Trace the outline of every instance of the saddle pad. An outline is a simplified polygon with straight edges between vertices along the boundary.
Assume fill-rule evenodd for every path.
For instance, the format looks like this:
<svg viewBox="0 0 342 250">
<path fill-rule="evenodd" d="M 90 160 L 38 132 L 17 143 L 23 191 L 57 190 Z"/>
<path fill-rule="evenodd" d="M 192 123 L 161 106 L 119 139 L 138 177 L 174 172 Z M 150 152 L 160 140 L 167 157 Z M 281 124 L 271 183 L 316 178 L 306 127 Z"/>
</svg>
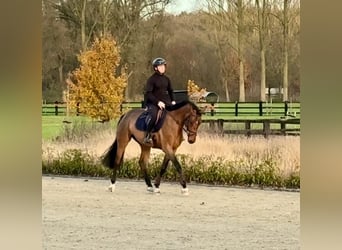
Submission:
<svg viewBox="0 0 342 250">
<path fill-rule="evenodd" d="M 135 125 L 137 129 L 142 131 L 146 131 L 147 127 L 147 123 L 149 119 L 151 119 L 150 115 L 148 111 L 144 111 L 137 119 Z M 159 119 L 157 119 L 157 121 L 153 129 L 152 128 L 152 132 L 156 132 L 159 131 L 162 126 L 165 119 L 166 113 L 166 111 L 162 111 Z"/>
</svg>

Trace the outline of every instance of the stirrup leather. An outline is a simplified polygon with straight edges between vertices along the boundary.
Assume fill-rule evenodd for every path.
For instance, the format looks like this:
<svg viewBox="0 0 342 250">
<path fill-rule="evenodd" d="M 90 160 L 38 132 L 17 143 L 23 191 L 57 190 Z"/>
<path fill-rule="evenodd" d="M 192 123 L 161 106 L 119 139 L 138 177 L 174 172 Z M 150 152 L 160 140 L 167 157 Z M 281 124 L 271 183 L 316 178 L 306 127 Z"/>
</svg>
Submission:
<svg viewBox="0 0 342 250">
<path fill-rule="evenodd" d="M 153 143 L 152 142 L 152 140 L 151 133 L 148 133 L 148 131 L 145 135 L 143 142 L 149 144 Z"/>
</svg>

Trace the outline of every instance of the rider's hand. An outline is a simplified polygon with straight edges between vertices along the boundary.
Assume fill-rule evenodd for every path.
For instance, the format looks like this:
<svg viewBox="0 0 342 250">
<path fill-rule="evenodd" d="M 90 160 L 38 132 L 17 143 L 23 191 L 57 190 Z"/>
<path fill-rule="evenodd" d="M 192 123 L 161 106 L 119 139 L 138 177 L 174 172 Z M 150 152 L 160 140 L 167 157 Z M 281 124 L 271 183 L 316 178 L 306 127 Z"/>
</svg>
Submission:
<svg viewBox="0 0 342 250">
<path fill-rule="evenodd" d="M 164 109 L 165 107 L 165 103 L 161 101 L 160 102 L 159 100 L 158 105 L 160 109 Z"/>
<path fill-rule="evenodd" d="M 172 101 L 171 104 L 174 105 L 177 103 L 174 101 Z"/>
</svg>

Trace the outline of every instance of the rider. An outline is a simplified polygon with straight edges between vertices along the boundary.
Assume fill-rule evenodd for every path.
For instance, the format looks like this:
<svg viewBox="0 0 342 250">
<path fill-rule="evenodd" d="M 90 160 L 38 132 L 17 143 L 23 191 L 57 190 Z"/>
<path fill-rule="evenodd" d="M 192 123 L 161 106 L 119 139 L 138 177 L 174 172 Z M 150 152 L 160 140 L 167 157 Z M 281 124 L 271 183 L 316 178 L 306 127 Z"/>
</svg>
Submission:
<svg viewBox="0 0 342 250">
<path fill-rule="evenodd" d="M 165 75 L 166 67 L 166 60 L 160 57 L 157 57 L 152 62 L 152 66 L 155 72 L 151 75 L 147 81 L 145 91 L 145 103 L 148 110 L 151 115 L 151 120 L 149 121 L 145 135 L 144 142 L 146 144 L 152 144 L 151 132 L 155 124 L 157 118 L 157 114 L 159 109 L 163 110 L 165 107 L 165 105 L 170 105 L 170 104 L 174 105 L 176 103 L 174 99 L 173 90 L 170 79 Z"/>
</svg>

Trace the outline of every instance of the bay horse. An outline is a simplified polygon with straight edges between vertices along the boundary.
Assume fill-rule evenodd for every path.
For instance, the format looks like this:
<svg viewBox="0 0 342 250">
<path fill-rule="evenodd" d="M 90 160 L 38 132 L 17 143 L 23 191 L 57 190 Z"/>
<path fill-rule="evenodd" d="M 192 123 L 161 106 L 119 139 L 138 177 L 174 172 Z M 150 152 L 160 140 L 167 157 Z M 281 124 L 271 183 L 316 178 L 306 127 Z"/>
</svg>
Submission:
<svg viewBox="0 0 342 250">
<path fill-rule="evenodd" d="M 144 136 L 145 132 L 137 129 L 136 124 L 137 119 L 146 109 L 134 109 L 121 116 L 118 122 L 115 141 L 104 154 L 102 158 L 102 164 L 107 167 L 113 170 L 111 177 L 111 184 L 108 189 L 112 192 L 115 190 L 116 174 L 123 162 L 123 156 L 127 145 L 132 138 L 141 146 L 141 152 L 139 161 L 139 165 L 144 176 L 144 179 L 147 186 L 147 191 L 151 192 L 160 193 L 159 188 L 162 176 L 166 171 L 169 161 L 171 161 L 176 169 L 180 177 L 180 183 L 182 187 L 181 193 L 187 195 L 188 191 L 185 179 L 182 172 L 182 168 L 175 155 L 177 149 L 183 141 L 183 129 L 186 133 L 188 142 L 191 144 L 196 141 L 197 131 L 201 123 L 201 111 L 192 101 L 183 101 L 174 105 L 166 107 L 165 119 L 162 127 L 156 132 L 152 133 L 152 145 L 147 145 L 143 143 Z M 160 149 L 165 153 L 159 174 L 157 176 L 153 187 L 147 169 L 151 148 L 156 148 Z"/>
</svg>

